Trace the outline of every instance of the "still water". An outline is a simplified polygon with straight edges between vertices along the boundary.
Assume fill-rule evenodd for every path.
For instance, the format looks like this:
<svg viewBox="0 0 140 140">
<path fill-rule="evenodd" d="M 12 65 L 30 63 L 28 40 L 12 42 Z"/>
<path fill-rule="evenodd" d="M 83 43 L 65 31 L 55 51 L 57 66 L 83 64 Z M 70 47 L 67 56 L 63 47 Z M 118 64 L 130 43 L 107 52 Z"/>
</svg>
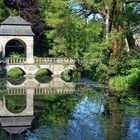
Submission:
<svg viewBox="0 0 140 140">
<path fill-rule="evenodd" d="M 82 79 L 78 82 L 64 82 L 61 78 L 57 77 L 45 82 L 39 82 L 33 78 L 29 79 L 15 80 L 11 80 L 1 79 L 0 82 L 0 140 L 140 140 L 140 94 L 135 92 L 111 92 L 105 87 L 94 82 L 90 81 L 86 79 Z"/>
</svg>

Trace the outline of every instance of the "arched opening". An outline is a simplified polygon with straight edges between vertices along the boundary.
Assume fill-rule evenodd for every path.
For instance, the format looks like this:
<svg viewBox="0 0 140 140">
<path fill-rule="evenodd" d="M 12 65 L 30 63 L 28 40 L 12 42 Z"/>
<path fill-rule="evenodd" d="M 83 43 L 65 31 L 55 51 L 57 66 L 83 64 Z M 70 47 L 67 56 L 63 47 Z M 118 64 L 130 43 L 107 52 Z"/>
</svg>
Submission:
<svg viewBox="0 0 140 140">
<path fill-rule="evenodd" d="M 5 46 L 5 57 L 16 57 L 14 58 L 22 57 L 26 57 L 26 44 L 24 43 L 25 42 L 19 39 L 13 39 L 9 41 L 8 41 Z"/>
<path fill-rule="evenodd" d="M 23 72 L 25 71 L 18 67 L 14 67 L 10 69 L 7 71 L 7 76 L 10 78 L 17 78 L 22 77 L 27 73 Z"/>
<path fill-rule="evenodd" d="M 25 110 L 26 106 L 26 94 L 22 95 L 7 95 L 5 96 L 6 102 L 6 107 L 8 110 L 9 111 L 12 113 L 16 113 L 14 114 L 19 113 L 20 113 Z"/>
<path fill-rule="evenodd" d="M 52 76 L 53 74 L 50 70 L 45 68 L 42 68 L 38 70 L 35 74 L 36 80 L 41 83 L 48 83 L 52 80 Z"/>
<path fill-rule="evenodd" d="M 62 81 L 63 80 L 67 82 L 72 82 L 74 77 L 74 70 L 70 69 L 65 69 L 61 74 Z"/>
</svg>

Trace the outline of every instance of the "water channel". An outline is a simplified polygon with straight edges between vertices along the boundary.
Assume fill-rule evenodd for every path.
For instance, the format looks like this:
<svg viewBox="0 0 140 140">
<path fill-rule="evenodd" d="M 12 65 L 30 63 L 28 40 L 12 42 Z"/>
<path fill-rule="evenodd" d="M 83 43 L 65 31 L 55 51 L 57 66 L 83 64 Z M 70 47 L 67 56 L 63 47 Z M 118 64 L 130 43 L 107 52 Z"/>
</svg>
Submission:
<svg viewBox="0 0 140 140">
<path fill-rule="evenodd" d="M 132 92 L 111 92 L 104 86 L 97 83 L 84 78 L 77 82 L 66 82 L 59 78 L 58 76 L 43 83 L 38 81 L 34 78 L 19 80 L 0 79 L 0 140 L 140 140 L 140 94 L 134 91 Z"/>
</svg>

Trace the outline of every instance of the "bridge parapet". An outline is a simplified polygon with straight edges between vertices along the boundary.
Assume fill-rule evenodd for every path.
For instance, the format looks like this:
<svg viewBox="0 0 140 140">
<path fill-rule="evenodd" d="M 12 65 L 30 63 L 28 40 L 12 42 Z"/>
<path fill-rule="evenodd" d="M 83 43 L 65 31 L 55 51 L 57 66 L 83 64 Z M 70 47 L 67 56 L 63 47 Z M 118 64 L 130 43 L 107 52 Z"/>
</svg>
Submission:
<svg viewBox="0 0 140 140">
<path fill-rule="evenodd" d="M 75 59 L 67 58 L 46 58 L 36 57 L 38 58 L 34 58 L 34 63 L 41 64 L 68 64 L 66 63 L 71 64 L 75 64 Z"/>
<path fill-rule="evenodd" d="M 37 64 L 75 64 L 76 60 L 75 62 L 75 59 L 67 58 L 51 58 L 47 57 L 49 58 L 37 57 L 35 58 L 34 59 L 34 63 Z M 26 63 L 27 65 L 26 58 L 6 58 L 6 63 L 9 64 L 25 64 Z"/>
<path fill-rule="evenodd" d="M 26 58 L 6 58 L 6 64 L 22 64 L 26 63 Z"/>
</svg>

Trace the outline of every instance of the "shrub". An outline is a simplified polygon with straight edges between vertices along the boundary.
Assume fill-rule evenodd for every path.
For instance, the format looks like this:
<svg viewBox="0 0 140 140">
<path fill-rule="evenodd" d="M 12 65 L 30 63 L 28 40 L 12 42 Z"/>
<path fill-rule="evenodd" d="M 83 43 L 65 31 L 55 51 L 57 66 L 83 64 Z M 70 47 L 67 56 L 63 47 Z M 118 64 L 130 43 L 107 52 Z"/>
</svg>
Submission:
<svg viewBox="0 0 140 140">
<path fill-rule="evenodd" d="M 105 83 L 108 77 L 108 67 L 104 64 L 99 64 L 97 68 L 96 69 L 96 76 L 98 81 L 102 83 Z"/>
<path fill-rule="evenodd" d="M 17 53 L 13 52 L 12 52 L 9 57 L 12 58 L 21 58 L 23 56 Z"/>
<path fill-rule="evenodd" d="M 118 76 L 114 77 L 109 80 L 109 88 L 112 90 L 123 90 L 134 89 L 138 89 L 140 86 L 140 81 L 139 83 L 140 79 L 140 70 L 137 68 L 131 68 L 133 69 L 129 70 L 129 75 L 125 76 Z"/>
<path fill-rule="evenodd" d="M 115 90 L 119 91 L 128 89 L 128 77 L 126 76 L 116 76 L 118 77 L 114 77 L 109 80 L 109 87 L 111 90 Z"/>
<path fill-rule="evenodd" d="M 17 78 L 24 75 L 24 72 L 19 68 L 13 68 L 11 69 L 7 72 L 7 76 L 13 78 Z"/>
<path fill-rule="evenodd" d="M 129 65 L 133 68 L 140 68 L 140 59 L 136 58 L 131 58 L 129 62 Z"/>
<path fill-rule="evenodd" d="M 131 68 L 128 72 L 128 74 L 132 74 L 135 73 L 139 75 L 140 75 L 140 69 L 136 68 Z"/>
<path fill-rule="evenodd" d="M 38 70 L 35 75 L 36 77 L 43 76 L 47 76 L 52 74 L 47 70 L 48 69 L 43 68 L 39 70 Z"/>
<path fill-rule="evenodd" d="M 133 69 L 129 70 L 130 75 L 129 73 L 128 77 L 129 87 L 132 88 L 138 89 L 140 86 L 140 69 L 136 68 L 131 68 Z"/>
<path fill-rule="evenodd" d="M 73 74 L 72 71 L 68 69 L 69 70 L 64 70 L 61 75 L 61 77 L 64 81 L 68 81 L 67 82 L 72 80 L 73 76 L 72 78 Z"/>
</svg>

